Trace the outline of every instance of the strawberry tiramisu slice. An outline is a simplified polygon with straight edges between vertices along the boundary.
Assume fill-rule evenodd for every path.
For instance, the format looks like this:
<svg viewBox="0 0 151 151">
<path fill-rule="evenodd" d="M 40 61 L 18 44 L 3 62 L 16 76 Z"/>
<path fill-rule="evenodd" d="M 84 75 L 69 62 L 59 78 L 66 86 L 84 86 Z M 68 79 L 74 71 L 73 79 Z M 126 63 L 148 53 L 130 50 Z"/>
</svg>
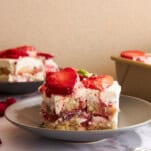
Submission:
<svg viewBox="0 0 151 151">
<path fill-rule="evenodd" d="M 0 81 L 3 82 L 7 81 L 8 82 L 18 82 L 35 81 L 39 81 L 44 80 L 45 73 L 51 71 L 56 71 L 58 70 L 58 66 L 57 65 L 53 60 L 53 56 L 50 54 L 42 52 L 37 51 L 35 47 L 29 46 L 22 46 L 20 47 L 14 48 L 1 51 L 0 52 Z"/>
<path fill-rule="evenodd" d="M 43 121 L 43 127 L 52 129 L 71 130 L 91 130 L 112 129 L 117 128 L 118 122 L 119 103 L 119 99 L 121 88 L 117 81 L 114 81 L 112 77 L 108 75 L 95 75 L 88 72 L 84 70 L 78 70 L 68 67 L 56 72 L 51 72 L 47 73 L 45 81 L 40 87 L 39 90 L 42 95 L 43 99 L 41 106 L 41 114 Z"/>
</svg>

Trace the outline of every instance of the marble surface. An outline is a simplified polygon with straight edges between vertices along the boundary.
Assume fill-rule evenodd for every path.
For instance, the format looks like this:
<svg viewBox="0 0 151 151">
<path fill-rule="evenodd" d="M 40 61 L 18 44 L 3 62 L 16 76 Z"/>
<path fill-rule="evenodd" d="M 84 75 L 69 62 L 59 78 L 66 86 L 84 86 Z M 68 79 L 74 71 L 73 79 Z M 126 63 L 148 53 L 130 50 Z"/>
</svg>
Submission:
<svg viewBox="0 0 151 151">
<path fill-rule="evenodd" d="M 51 151 L 49 150 L 57 151 L 61 150 L 62 151 L 78 151 L 76 150 L 83 151 L 131 151 L 138 147 L 148 148 L 149 149 L 145 151 L 151 151 L 151 123 L 143 126 L 134 131 L 130 131 L 123 134 L 119 136 L 113 137 L 115 138 L 110 138 L 100 141 L 88 143 L 75 143 L 60 141 L 53 140 L 45 138 L 44 137 L 33 134 L 32 133 L 19 128 L 15 126 L 9 122 L 3 117 L 1 117 L 0 120 L 0 139 L 2 140 L 2 144 L 0 146 L 0 151 Z M 22 96 L 22 98 L 26 97 L 27 96 Z M 34 95 L 33 93 L 32 96 Z M 141 150 L 144 151 L 146 150 Z"/>
</svg>

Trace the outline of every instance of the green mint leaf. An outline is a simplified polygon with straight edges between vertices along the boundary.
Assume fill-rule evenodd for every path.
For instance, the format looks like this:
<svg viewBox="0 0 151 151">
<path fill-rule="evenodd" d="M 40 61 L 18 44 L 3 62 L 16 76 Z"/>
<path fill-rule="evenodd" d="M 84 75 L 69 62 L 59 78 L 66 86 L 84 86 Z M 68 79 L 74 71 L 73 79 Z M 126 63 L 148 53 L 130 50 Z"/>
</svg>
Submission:
<svg viewBox="0 0 151 151">
<path fill-rule="evenodd" d="M 83 69 L 80 69 L 76 72 L 78 72 L 78 74 L 85 77 L 89 77 L 93 75 L 94 74 L 90 73 L 87 71 Z"/>
</svg>

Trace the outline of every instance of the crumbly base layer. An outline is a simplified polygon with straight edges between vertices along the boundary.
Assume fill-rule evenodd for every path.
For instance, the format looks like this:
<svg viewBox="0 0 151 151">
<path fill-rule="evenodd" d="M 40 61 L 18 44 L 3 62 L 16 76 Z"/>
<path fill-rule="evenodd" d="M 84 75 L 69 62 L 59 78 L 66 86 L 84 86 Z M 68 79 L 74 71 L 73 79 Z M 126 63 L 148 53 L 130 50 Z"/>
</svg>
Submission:
<svg viewBox="0 0 151 151">
<path fill-rule="evenodd" d="M 97 130 L 112 129 L 116 129 L 117 127 L 117 109 L 114 108 L 116 107 L 112 107 L 107 108 L 107 106 L 104 111 L 106 110 L 106 113 L 102 113 L 105 115 L 98 114 L 91 112 L 86 111 L 88 110 L 72 110 L 61 113 L 59 115 L 55 114 L 50 111 L 48 106 L 43 102 L 41 108 L 41 115 L 43 119 L 43 127 L 50 129 L 65 130 Z M 112 112 L 108 112 L 110 108 L 110 111 L 112 108 Z M 103 116 L 108 114 L 110 113 L 111 114 L 107 116 Z"/>
<path fill-rule="evenodd" d="M 109 121 L 105 123 L 94 123 L 90 124 L 87 126 L 82 126 L 76 122 L 76 121 L 73 117 L 70 121 L 56 122 L 43 123 L 43 127 L 46 128 L 50 129 L 63 130 L 76 130 L 80 131 L 87 130 L 99 130 L 112 129 L 116 129 L 117 127 L 116 123 L 113 121 Z"/>
</svg>

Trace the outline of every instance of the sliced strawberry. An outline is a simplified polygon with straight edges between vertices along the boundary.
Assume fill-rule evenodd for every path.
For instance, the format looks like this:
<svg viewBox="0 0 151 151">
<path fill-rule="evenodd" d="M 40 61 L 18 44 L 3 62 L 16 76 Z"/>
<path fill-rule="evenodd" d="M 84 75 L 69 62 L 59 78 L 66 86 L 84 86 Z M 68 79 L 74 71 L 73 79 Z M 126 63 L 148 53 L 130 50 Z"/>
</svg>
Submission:
<svg viewBox="0 0 151 151">
<path fill-rule="evenodd" d="M 144 56 L 145 54 L 143 51 L 139 50 L 125 50 L 127 51 L 122 51 L 120 55 L 121 57 L 129 59 L 133 59 L 133 57 Z"/>
<path fill-rule="evenodd" d="M 102 91 L 106 88 L 112 85 L 113 83 L 113 78 L 111 76 L 107 75 L 100 75 L 98 76 L 92 76 L 86 79 L 85 79 L 82 81 L 83 83 L 86 88 L 95 89 Z"/>
<path fill-rule="evenodd" d="M 47 92 L 47 95 L 53 94 L 57 94 L 66 95 L 71 94 L 75 84 L 77 80 L 77 76 L 78 76 L 76 71 L 72 68 L 68 68 L 70 67 L 66 68 L 63 68 L 65 69 L 55 72 L 51 72 L 47 73 L 46 78 L 46 85 L 48 89 L 46 92 Z"/>
<path fill-rule="evenodd" d="M 44 57 L 45 59 L 49 59 L 55 57 L 51 54 L 42 52 L 37 52 L 37 56 Z"/>
<path fill-rule="evenodd" d="M 14 48 L 5 50 L 0 52 L 0 58 L 7 58 L 18 59 L 19 57 L 23 57 L 30 56 L 30 52 L 33 51 L 37 50 L 33 47 L 31 46 L 22 46 L 20 47 Z"/>
</svg>

